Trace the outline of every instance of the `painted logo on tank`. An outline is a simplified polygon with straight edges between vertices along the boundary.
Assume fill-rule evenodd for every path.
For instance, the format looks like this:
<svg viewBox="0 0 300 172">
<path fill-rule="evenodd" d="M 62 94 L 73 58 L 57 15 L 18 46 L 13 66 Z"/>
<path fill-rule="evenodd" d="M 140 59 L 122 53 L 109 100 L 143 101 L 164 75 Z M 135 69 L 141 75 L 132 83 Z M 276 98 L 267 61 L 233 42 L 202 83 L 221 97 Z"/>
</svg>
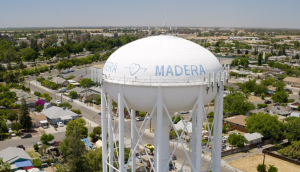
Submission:
<svg viewBox="0 0 300 172">
<path fill-rule="evenodd" d="M 156 76 L 182 76 L 180 75 L 190 76 L 206 74 L 206 73 L 202 65 L 201 64 L 199 65 L 162 65 L 160 66 L 156 65 Z"/>
<path fill-rule="evenodd" d="M 142 68 L 141 69 L 140 64 L 132 63 L 129 67 L 125 67 L 123 68 L 128 68 L 131 75 L 132 77 L 134 75 L 141 70 L 144 70 L 144 72 L 148 69 L 146 68 Z"/>
</svg>

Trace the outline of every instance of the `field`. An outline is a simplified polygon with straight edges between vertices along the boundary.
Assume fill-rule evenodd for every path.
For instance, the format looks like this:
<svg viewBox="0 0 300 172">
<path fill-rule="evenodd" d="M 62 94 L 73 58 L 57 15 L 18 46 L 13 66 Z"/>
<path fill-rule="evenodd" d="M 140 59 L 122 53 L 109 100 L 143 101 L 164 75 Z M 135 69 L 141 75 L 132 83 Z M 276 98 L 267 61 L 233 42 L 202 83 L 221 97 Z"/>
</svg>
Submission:
<svg viewBox="0 0 300 172">
<path fill-rule="evenodd" d="M 255 172 L 257 171 L 256 168 L 258 164 L 263 163 L 263 154 L 253 154 L 255 155 L 251 155 L 244 157 L 246 158 L 242 158 L 232 161 L 230 161 L 229 164 L 234 167 L 244 171 L 247 172 Z M 278 172 L 294 172 L 299 171 L 300 167 L 300 166 L 290 163 L 286 161 L 281 160 L 268 155 L 266 155 L 265 158 L 265 163 L 267 166 L 272 165 L 276 165 L 274 166 L 278 168 Z"/>
</svg>

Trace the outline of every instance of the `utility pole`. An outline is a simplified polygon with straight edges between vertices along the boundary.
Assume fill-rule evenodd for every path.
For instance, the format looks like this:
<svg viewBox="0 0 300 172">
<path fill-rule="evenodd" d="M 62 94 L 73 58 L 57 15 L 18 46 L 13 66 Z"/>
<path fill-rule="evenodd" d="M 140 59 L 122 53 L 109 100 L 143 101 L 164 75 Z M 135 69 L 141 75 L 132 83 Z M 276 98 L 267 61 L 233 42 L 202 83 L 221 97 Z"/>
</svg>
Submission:
<svg viewBox="0 0 300 172">
<path fill-rule="evenodd" d="M 265 154 L 262 156 L 264 156 L 263 163 L 262 172 L 264 172 L 265 171 L 264 166 L 265 158 Z"/>
<path fill-rule="evenodd" d="M 61 93 L 61 104 L 62 102 L 62 97 L 63 93 Z"/>
</svg>

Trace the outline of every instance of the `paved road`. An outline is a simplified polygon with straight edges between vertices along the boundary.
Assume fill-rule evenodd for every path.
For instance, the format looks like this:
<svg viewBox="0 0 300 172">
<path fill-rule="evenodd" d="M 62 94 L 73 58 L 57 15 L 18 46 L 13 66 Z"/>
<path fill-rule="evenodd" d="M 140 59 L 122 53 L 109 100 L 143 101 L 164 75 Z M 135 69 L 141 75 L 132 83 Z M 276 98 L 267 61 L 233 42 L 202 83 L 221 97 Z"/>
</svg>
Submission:
<svg viewBox="0 0 300 172">
<path fill-rule="evenodd" d="M 31 138 L 22 139 L 18 137 L 16 137 L 8 140 L 2 141 L 0 141 L 0 151 L 8 147 L 16 147 L 18 145 L 22 145 L 26 148 L 32 148 L 35 143 L 40 141 L 40 137 L 42 136 L 34 136 Z M 65 136 L 65 132 L 58 132 L 60 133 L 55 133 L 51 134 L 56 138 L 53 140 L 59 140 L 59 141 L 63 140 Z M 93 129 L 92 127 L 88 127 L 88 132 L 91 133 Z"/>
</svg>

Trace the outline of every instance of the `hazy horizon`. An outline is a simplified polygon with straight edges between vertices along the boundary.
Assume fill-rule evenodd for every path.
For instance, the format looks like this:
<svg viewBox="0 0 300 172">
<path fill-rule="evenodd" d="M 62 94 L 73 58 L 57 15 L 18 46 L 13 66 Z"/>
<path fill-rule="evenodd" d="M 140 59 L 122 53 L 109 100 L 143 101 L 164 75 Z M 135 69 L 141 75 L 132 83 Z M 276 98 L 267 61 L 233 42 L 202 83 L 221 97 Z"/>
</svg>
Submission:
<svg viewBox="0 0 300 172">
<path fill-rule="evenodd" d="M 0 28 L 45 28 L 58 27 L 62 28 L 75 27 L 142 27 L 155 26 L 162 27 L 166 19 L 167 26 L 190 27 L 216 27 L 247 28 L 300 29 L 300 24 L 297 19 L 300 1 L 294 0 L 289 0 L 285 1 L 279 0 L 270 0 L 258 1 L 260 0 L 244 1 L 228 0 L 202 1 L 188 0 L 184 1 L 174 0 L 157 1 L 159 0 L 147 1 L 132 0 L 126 1 L 103 1 L 89 0 L 85 1 L 77 0 L 66 0 L 62 1 L 56 0 L 43 0 L 45 1 L 34 0 L 26 1 L 22 0 L 16 0 L 12 1 L 2 1 L 0 9 Z"/>
</svg>

